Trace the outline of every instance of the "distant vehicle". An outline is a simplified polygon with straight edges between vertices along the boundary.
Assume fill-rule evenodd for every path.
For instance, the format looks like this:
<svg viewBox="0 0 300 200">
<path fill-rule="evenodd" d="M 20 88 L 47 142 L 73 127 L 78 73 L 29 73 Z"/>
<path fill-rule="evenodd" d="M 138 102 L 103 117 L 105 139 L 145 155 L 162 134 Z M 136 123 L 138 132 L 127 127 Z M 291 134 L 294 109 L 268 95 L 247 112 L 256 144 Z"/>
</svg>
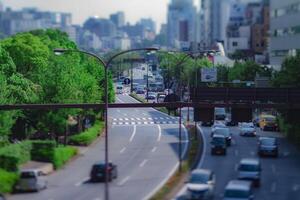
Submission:
<svg viewBox="0 0 300 200">
<path fill-rule="evenodd" d="M 106 179 L 105 167 L 105 163 L 104 162 L 100 162 L 93 165 L 90 174 L 90 181 L 92 182 L 105 181 Z M 108 180 L 111 181 L 117 178 L 117 166 L 114 164 L 110 162 L 108 164 Z"/>
<path fill-rule="evenodd" d="M 272 115 L 260 115 L 259 118 L 259 126 L 261 130 L 265 131 L 267 130 L 276 131 L 278 130 L 278 126 L 276 122 L 276 117 Z"/>
<path fill-rule="evenodd" d="M 223 200 L 254 200 L 254 198 L 252 186 L 251 182 L 247 181 L 236 180 L 232 180 L 226 185 L 224 195 Z"/>
<path fill-rule="evenodd" d="M 121 82 L 123 82 L 126 77 L 125 76 L 121 76 L 117 79 Z"/>
<path fill-rule="evenodd" d="M 152 92 L 148 92 L 148 95 L 146 92 L 146 97 L 145 98 L 149 100 L 155 100 L 156 98 L 156 93 Z"/>
<path fill-rule="evenodd" d="M 212 155 L 217 154 L 221 154 L 226 155 L 227 147 L 226 143 L 226 139 L 223 135 L 219 135 L 215 134 L 216 135 L 213 135 L 211 142 L 211 153 Z"/>
<path fill-rule="evenodd" d="M 215 119 L 218 120 L 225 120 L 226 116 L 226 113 L 225 108 L 216 107 L 214 113 L 215 111 Z"/>
<path fill-rule="evenodd" d="M 271 156 L 278 157 L 278 142 L 276 138 L 268 137 L 260 137 L 258 141 L 258 155 L 261 156 Z"/>
<path fill-rule="evenodd" d="M 213 198 L 215 186 L 215 175 L 211 170 L 201 169 L 196 169 L 191 172 L 191 173 L 190 177 L 187 183 L 187 190 L 186 195 L 187 199 L 193 199 L 212 200 Z"/>
<path fill-rule="evenodd" d="M 124 89 L 122 85 L 117 85 L 116 88 L 116 93 L 119 94 L 123 94 L 123 89 Z"/>
<path fill-rule="evenodd" d="M 253 182 L 254 186 L 260 187 L 261 177 L 261 165 L 259 159 L 253 158 L 245 158 L 240 161 L 238 169 L 238 179 L 243 180 L 248 180 Z"/>
<path fill-rule="evenodd" d="M 164 100 L 166 96 L 165 94 L 158 94 L 157 97 L 157 102 L 160 103 L 164 102 Z"/>
<path fill-rule="evenodd" d="M 232 140 L 231 134 L 229 130 L 229 128 L 217 128 L 213 131 L 215 132 L 212 132 L 212 136 L 216 134 L 217 135 L 223 135 L 225 137 L 227 146 L 230 146 L 231 144 L 231 138 Z"/>
<path fill-rule="evenodd" d="M 137 83 L 132 83 L 133 86 L 132 87 L 133 91 L 137 91 L 138 87 L 139 89 L 139 84 Z"/>
<path fill-rule="evenodd" d="M 217 122 L 214 122 L 213 126 L 211 128 L 211 136 L 213 136 L 214 131 L 218 128 L 226 128 L 226 125 L 224 123 L 216 121 Z"/>
<path fill-rule="evenodd" d="M 47 187 L 47 181 L 42 171 L 37 170 L 33 169 L 32 170 L 28 169 L 29 170 L 22 170 L 20 174 L 20 178 L 18 182 L 15 187 L 16 191 L 25 192 L 32 191 L 37 192 L 43 189 L 46 189 Z"/>
<path fill-rule="evenodd" d="M 248 123 L 242 122 L 244 123 L 239 123 L 239 134 L 242 136 L 250 136 L 255 137 L 256 135 L 256 130 L 253 123 L 252 122 Z"/>
<path fill-rule="evenodd" d="M 136 94 L 145 94 L 145 90 L 144 87 L 139 86 L 136 91 Z"/>
<path fill-rule="evenodd" d="M 5 199 L 4 195 L 0 194 L 0 200 L 5 200 Z"/>
</svg>

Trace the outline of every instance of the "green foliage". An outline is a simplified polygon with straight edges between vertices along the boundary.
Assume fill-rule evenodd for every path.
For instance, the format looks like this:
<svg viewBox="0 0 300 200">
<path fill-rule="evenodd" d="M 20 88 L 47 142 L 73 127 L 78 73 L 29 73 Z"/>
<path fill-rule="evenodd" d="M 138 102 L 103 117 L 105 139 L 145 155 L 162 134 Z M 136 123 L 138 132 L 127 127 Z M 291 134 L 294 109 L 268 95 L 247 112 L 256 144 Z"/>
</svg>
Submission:
<svg viewBox="0 0 300 200">
<path fill-rule="evenodd" d="M 77 155 L 78 152 L 76 148 L 74 147 L 57 147 L 59 148 L 55 148 L 53 159 L 52 161 L 55 168 L 57 169 L 61 167 L 67 162 L 74 156 Z"/>
<path fill-rule="evenodd" d="M 85 131 L 84 132 L 77 135 L 72 136 L 69 138 L 69 142 L 70 144 L 79 145 L 83 145 L 85 146 L 91 144 L 101 133 L 104 127 L 104 123 L 102 122 L 96 122 L 94 126 Z"/>
<path fill-rule="evenodd" d="M 56 147 L 56 143 L 53 141 L 33 141 L 32 144 L 31 155 L 33 160 L 45 162 L 51 162 L 53 157 L 54 157 L 54 152 Z"/>
<path fill-rule="evenodd" d="M 18 174 L 10 172 L 8 172 L 2 169 L 0 169 L 0 193 L 9 193 L 13 191 L 13 188 L 16 183 L 17 182 L 19 177 Z"/>
<path fill-rule="evenodd" d="M 0 148 L 0 167 L 9 171 L 17 171 L 19 165 L 24 163 L 30 160 L 31 159 L 31 155 L 30 153 L 32 146 L 30 141 L 24 141 L 18 144 L 11 144 L 11 145 Z"/>
<path fill-rule="evenodd" d="M 258 74 L 262 72 L 263 70 L 263 68 L 258 64 L 253 61 L 248 61 L 244 62 L 236 62 L 233 67 L 229 70 L 228 79 L 231 81 L 235 80 L 248 81 L 254 81 L 256 74 Z"/>
</svg>

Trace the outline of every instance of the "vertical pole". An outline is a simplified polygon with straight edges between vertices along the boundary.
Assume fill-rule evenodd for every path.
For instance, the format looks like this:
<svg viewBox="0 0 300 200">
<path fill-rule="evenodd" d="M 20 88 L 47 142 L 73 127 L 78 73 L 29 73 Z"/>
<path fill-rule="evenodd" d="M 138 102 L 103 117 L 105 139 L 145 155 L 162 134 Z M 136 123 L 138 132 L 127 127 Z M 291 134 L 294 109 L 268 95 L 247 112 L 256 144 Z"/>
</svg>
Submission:
<svg viewBox="0 0 300 200">
<path fill-rule="evenodd" d="M 197 128 L 197 123 L 198 122 L 194 121 L 195 131 L 195 137 L 196 141 L 198 137 Z"/>
<path fill-rule="evenodd" d="M 148 98 L 149 84 L 149 78 L 148 80 L 149 76 L 148 73 L 149 69 L 149 65 L 147 62 L 147 84 L 146 82 L 147 86 L 146 97 L 148 103 Z"/>
<path fill-rule="evenodd" d="M 65 133 L 64 140 L 64 146 L 68 145 L 67 144 L 68 128 L 68 120 L 67 120 Z"/>
<path fill-rule="evenodd" d="M 131 80 L 130 85 L 131 83 L 130 89 L 130 93 L 133 93 L 133 62 L 131 62 Z"/>
<path fill-rule="evenodd" d="M 105 200 L 109 200 L 109 182 L 108 161 L 108 81 L 108 74 L 107 70 L 108 66 L 104 66 L 105 68 Z"/>
<path fill-rule="evenodd" d="M 179 112 L 179 147 L 178 152 L 179 150 L 179 172 L 182 172 L 182 126 L 181 124 L 182 122 L 181 115 L 182 117 L 181 113 L 182 115 L 181 111 L 181 107 L 180 105 Z"/>
</svg>

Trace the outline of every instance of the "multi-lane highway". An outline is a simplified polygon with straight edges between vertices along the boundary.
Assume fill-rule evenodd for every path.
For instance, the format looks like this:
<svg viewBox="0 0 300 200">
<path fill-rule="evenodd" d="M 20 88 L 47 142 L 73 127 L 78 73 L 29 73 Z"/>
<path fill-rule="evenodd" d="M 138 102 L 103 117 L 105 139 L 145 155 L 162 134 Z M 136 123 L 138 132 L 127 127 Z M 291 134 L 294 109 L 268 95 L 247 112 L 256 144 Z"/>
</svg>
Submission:
<svg viewBox="0 0 300 200">
<path fill-rule="evenodd" d="M 178 119 L 173 117 L 168 116 L 151 108 L 139 109 L 109 109 L 109 159 L 118 165 L 118 178 L 113 181 L 110 185 L 110 199 L 123 200 L 135 200 L 148 199 L 169 177 L 176 169 L 178 165 Z M 104 183 L 89 183 L 89 173 L 93 163 L 104 160 L 104 140 L 101 141 L 81 152 L 80 157 L 70 163 L 63 169 L 59 170 L 48 177 L 48 188 L 38 193 L 16 194 L 12 195 L 7 199 L 16 200 L 64 200 L 68 199 L 77 200 L 90 200 L 103 199 L 104 195 Z M 186 152 L 188 141 L 186 130 L 183 127 L 182 154 Z M 126 94 L 116 96 L 118 102 L 136 102 Z"/>
<path fill-rule="evenodd" d="M 300 159 L 299 161 L 300 152 L 279 133 L 273 132 L 264 132 L 257 129 L 258 136 L 266 136 L 277 137 L 279 140 L 279 158 L 260 158 L 262 165 L 262 172 L 261 187 L 254 190 L 255 199 L 262 200 L 296 200 L 300 198 Z M 210 139 L 211 128 L 207 127 L 199 127 L 202 131 L 205 143 L 204 148 L 205 148 L 201 162 L 199 164 L 198 168 L 212 169 L 216 175 L 216 179 L 215 200 L 221 199 L 226 185 L 230 180 L 237 179 L 237 169 L 239 161 L 243 158 L 257 158 L 257 138 L 243 137 L 238 134 L 238 127 L 229 128 L 233 134 L 233 145 L 228 148 L 227 156 L 212 156 L 210 153 Z M 178 199 L 185 199 L 182 194 Z M 185 189 L 184 188 L 181 192 L 183 195 Z"/>
</svg>

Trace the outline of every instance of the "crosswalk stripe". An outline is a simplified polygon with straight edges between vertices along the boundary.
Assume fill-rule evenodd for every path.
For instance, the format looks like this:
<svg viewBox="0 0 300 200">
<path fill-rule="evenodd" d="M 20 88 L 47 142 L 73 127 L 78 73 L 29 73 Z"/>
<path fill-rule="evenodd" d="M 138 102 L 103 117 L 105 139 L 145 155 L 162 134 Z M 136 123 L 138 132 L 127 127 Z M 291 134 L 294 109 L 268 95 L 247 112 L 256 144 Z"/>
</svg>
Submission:
<svg viewBox="0 0 300 200">
<path fill-rule="evenodd" d="M 120 121 L 123 121 L 123 118 L 119 118 Z"/>
<path fill-rule="evenodd" d="M 144 124 L 148 124 L 149 123 L 145 121 Z"/>
</svg>

